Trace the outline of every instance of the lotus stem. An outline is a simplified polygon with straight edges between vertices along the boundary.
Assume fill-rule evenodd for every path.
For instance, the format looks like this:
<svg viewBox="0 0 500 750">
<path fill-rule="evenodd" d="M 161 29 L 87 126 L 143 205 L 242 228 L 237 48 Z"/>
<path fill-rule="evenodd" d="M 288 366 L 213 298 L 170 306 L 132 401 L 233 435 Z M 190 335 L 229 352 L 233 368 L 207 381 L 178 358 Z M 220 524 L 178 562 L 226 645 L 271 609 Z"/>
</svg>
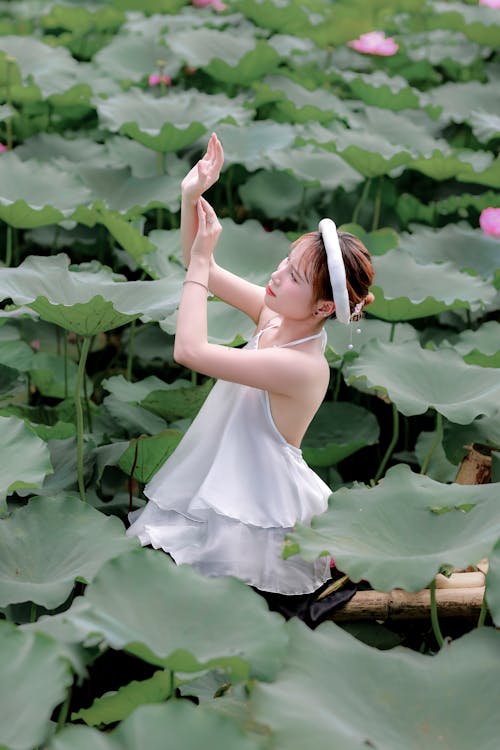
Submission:
<svg viewBox="0 0 500 750">
<path fill-rule="evenodd" d="M 6 267 L 10 267 L 12 264 L 12 226 L 7 224 L 6 231 L 6 254 L 5 261 Z"/>
<path fill-rule="evenodd" d="M 430 462 L 435 450 L 441 441 L 443 434 L 443 421 L 442 416 L 440 412 L 436 412 L 436 433 L 435 437 L 427 454 L 422 464 L 420 474 L 426 474 L 429 466 Z"/>
<path fill-rule="evenodd" d="M 11 106 L 11 69 L 12 65 L 15 61 L 15 58 L 7 54 L 5 58 L 6 64 L 6 100 L 8 105 Z M 12 118 L 8 117 L 6 120 L 6 140 L 8 149 L 12 151 L 13 145 Z"/>
<path fill-rule="evenodd" d="M 126 377 L 128 381 L 132 381 L 132 367 L 134 352 L 133 350 L 135 334 L 136 326 L 136 318 L 131 323 L 129 327 L 129 340 L 128 347 L 127 356 Z"/>
<path fill-rule="evenodd" d="M 129 495 L 129 513 L 131 513 L 133 509 L 133 485 L 134 473 L 137 463 L 138 458 L 139 438 L 135 438 L 135 447 L 133 464 L 131 470 L 129 477 L 128 483 Z"/>
<path fill-rule="evenodd" d="M 170 670 L 170 689 L 169 700 L 172 700 L 176 698 L 175 689 L 175 674 L 174 670 Z"/>
<path fill-rule="evenodd" d="M 396 327 L 396 323 L 393 321 L 391 324 L 389 340 L 389 341 L 391 344 L 394 340 Z"/>
<path fill-rule="evenodd" d="M 191 370 L 191 384 L 193 387 L 197 385 L 197 373 L 195 370 Z"/>
<path fill-rule="evenodd" d="M 380 216 L 381 204 L 382 197 L 383 175 L 380 175 L 376 193 L 375 195 L 374 206 L 371 231 L 374 231 L 378 228 Z"/>
<path fill-rule="evenodd" d="M 78 484 L 81 501 L 86 501 L 83 466 L 84 438 L 84 433 L 83 412 L 81 400 L 81 393 L 83 381 L 85 373 L 86 362 L 90 346 L 91 340 L 90 336 L 84 336 L 80 353 L 77 376 L 74 395 L 74 399 L 76 415 L 77 437 L 77 464 Z"/>
<path fill-rule="evenodd" d="M 365 182 L 361 196 L 358 202 L 355 207 L 352 217 L 352 223 L 357 223 L 359 214 L 362 207 L 365 202 L 368 195 L 371 184 L 371 178 L 368 178 Z"/>
<path fill-rule="evenodd" d="M 30 613 L 30 622 L 32 623 L 36 621 L 37 619 L 37 607 L 36 603 L 32 602 L 31 604 Z"/>
<path fill-rule="evenodd" d="M 431 617 L 431 622 L 433 631 L 437 642 L 440 649 L 444 643 L 444 639 L 440 628 L 437 611 L 436 595 L 435 591 L 436 587 L 436 583 L 434 577 L 429 587 L 430 589 Z"/>
<path fill-rule="evenodd" d="M 67 399 L 68 397 L 68 343 L 67 336 L 65 333 L 63 340 L 64 369 L 64 398 Z M 58 333 L 58 354 L 59 352 L 59 329 L 57 329 Z"/>
<path fill-rule="evenodd" d="M 394 449 L 399 437 L 399 414 L 396 406 L 393 401 L 392 405 L 393 423 L 393 432 L 390 444 L 389 445 L 380 464 L 373 481 L 374 486 L 378 482 L 384 471 L 387 463 Z"/>
<path fill-rule="evenodd" d="M 485 621 L 488 609 L 487 600 L 486 601 L 486 596 L 484 593 L 481 608 L 477 624 L 477 628 L 484 626 Z"/>
<path fill-rule="evenodd" d="M 57 731 L 59 731 L 63 728 L 66 723 L 72 696 L 72 685 L 67 689 L 66 696 L 64 702 L 61 706 L 58 717 L 57 724 Z"/>
<path fill-rule="evenodd" d="M 335 383 L 332 395 L 332 401 L 337 402 L 341 384 L 341 372 L 344 361 L 342 358 L 340 365 L 337 369 L 335 375 Z"/>
</svg>

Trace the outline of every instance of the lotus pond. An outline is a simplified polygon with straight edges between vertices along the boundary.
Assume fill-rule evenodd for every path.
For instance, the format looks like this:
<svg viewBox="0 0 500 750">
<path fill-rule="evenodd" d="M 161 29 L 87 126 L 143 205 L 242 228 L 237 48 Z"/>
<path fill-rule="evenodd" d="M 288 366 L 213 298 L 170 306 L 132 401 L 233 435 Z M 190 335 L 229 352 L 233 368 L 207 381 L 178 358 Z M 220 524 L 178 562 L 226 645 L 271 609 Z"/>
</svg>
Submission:
<svg viewBox="0 0 500 750">
<path fill-rule="evenodd" d="M 0 1 L 0 564 L 0 750 L 107 750 L 219 748 L 238 750 L 408 749 L 497 750 L 499 745 L 500 589 L 500 12 L 497 0 L 226 0 L 115 0 L 86 2 Z M 180 245 L 180 181 L 216 130 L 227 155 L 221 180 L 209 195 L 225 227 L 217 251 L 221 264 L 263 285 L 293 239 L 327 216 L 361 237 L 375 258 L 375 298 L 352 341 L 334 323 L 328 328 L 329 392 L 303 443 L 304 457 L 333 488 L 328 512 L 289 536 L 283 554 L 330 554 L 349 578 L 381 592 L 422 590 L 439 574 L 490 560 L 480 620 L 443 621 L 341 623 L 325 622 L 314 630 L 269 610 L 261 596 L 236 579 L 207 579 L 124 536 L 127 509 L 143 505 L 142 487 L 176 446 L 213 383 L 173 363 L 173 336 L 183 274 Z M 209 338 L 228 346 L 240 346 L 252 334 L 252 323 L 214 298 L 209 301 Z M 491 458 L 491 482 L 469 486 L 454 482 L 469 445 L 481 445 Z"/>
</svg>

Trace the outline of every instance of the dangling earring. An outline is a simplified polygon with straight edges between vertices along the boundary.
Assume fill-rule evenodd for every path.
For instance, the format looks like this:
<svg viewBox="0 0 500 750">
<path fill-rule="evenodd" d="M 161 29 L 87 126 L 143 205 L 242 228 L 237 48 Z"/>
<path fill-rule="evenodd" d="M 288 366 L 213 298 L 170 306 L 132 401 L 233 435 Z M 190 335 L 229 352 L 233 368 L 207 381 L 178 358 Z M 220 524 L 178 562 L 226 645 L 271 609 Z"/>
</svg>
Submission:
<svg viewBox="0 0 500 750">
<path fill-rule="evenodd" d="M 357 303 L 350 317 L 349 323 L 355 322 L 359 321 L 362 315 L 362 310 L 364 305 L 364 301 L 360 301 L 362 302 Z M 354 348 L 354 344 L 352 342 L 352 328 L 350 328 L 350 342 L 348 345 L 348 349 L 351 350 Z M 357 334 L 361 334 L 362 330 L 359 326 L 355 329 Z"/>
</svg>

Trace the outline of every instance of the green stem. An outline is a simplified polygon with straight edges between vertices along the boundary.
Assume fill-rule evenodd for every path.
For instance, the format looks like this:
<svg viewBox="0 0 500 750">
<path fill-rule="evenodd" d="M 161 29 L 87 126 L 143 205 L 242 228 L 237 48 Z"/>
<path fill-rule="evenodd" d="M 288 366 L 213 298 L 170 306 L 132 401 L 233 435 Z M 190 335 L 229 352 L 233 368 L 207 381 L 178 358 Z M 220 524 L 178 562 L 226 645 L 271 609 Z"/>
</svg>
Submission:
<svg viewBox="0 0 500 750">
<path fill-rule="evenodd" d="M 136 326 L 136 318 L 131 323 L 129 329 L 130 332 L 129 339 L 127 355 L 126 378 L 128 381 L 132 381 L 132 367 L 134 351 L 133 350 L 135 334 Z"/>
<path fill-rule="evenodd" d="M 84 401 L 85 405 L 85 409 L 87 420 L 87 428 L 89 432 L 92 432 L 93 430 L 92 416 L 90 404 L 90 400 L 88 396 L 87 383 L 87 379 L 84 374 L 83 381 Z M 93 335 L 90 339 L 89 351 L 91 349 L 95 338 Z"/>
<path fill-rule="evenodd" d="M 335 403 L 338 399 L 338 397 L 341 385 L 341 372 L 343 364 L 343 359 L 339 367 L 336 371 L 335 383 L 332 398 Z"/>
<path fill-rule="evenodd" d="M 443 646 L 444 640 L 440 627 L 438 618 L 436 598 L 436 583 L 434 578 L 430 585 L 431 620 L 432 628 L 437 642 L 440 649 Z"/>
<path fill-rule="evenodd" d="M 84 435 L 83 413 L 81 399 L 81 393 L 85 370 L 86 362 L 90 346 L 91 338 L 85 335 L 79 358 L 78 370 L 74 395 L 74 399 L 76 415 L 77 437 L 77 462 L 78 484 L 81 501 L 86 501 L 83 469 Z"/>
<path fill-rule="evenodd" d="M 57 731 L 59 731 L 63 728 L 66 723 L 72 696 L 72 685 L 67 690 L 65 700 L 60 709 L 57 722 Z"/>
<path fill-rule="evenodd" d="M 197 384 L 197 373 L 195 370 L 191 370 L 191 382 L 192 386 L 196 386 Z"/>
<path fill-rule="evenodd" d="M 484 593 L 481 608 L 477 624 L 477 628 L 479 628 L 483 626 L 485 622 L 486 616 L 488 611 L 488 607 L 486 599 L 486 595 Z"/>
<path fill-rule="evenodd" d="M 399 437 L 399 414 L 396 405 L 392 402 L 393 424 L 393 432 L 391 441 L 383 457 L 373 481 L 373 484 L 376 484 L 384 472 L 386 464 L 391 456 Z"/>
<path fill-rule="evenodd" d="M 7 267 L 10 267 L 12 263 L 12 229 L 11 225 L 7 225 L 6 230 L 6 252 L 5 263 Z"/>
<path fill-rule="evenodd" d="M 422 464 L 420 474 L 426 474 L 431 460 L 435 450 L 441 441 L 443 434 L 443 421 L 442 416 L 440 412 L 436 412 L 436 433 L 435 437 L 425 458 Z"/>
<path fill-rule="evenodd" d="M 379 223 L 381 206 L 382 198 L 382 194 L 383 176 L 380 176 L 376 193 L 374 203 L 373 215 L 371 231 L 375 231 L 378 227 Z"/>
<path fill-rule="evenodd" d="M 175 672 L 172 670 L 170 670 L 170 690 L 169 699 L 172 700 L 176 698 L 175 691 Z"/>
<path fill-rule="evenodd" d="M 371 178 L 368 178 L 365 182 L 361 196 L 358 202 L 355 207 L 352 217 L 352 223 L 357 223 L 359 214 L 362 207 L 368 195 L 371 184 Z"/>
<path fill-rule="evenodd" d="M 396 327 L 396 323 L 392 321 L 390 331 L 389 341 L 391 344 L 394 340 Z"/>
<path fill-rule="evenodd" d="M 32 602 L 31 604 L 30 613 L 30 622 L 32 623 L 36 621 L 37 619 L 37 607 L 36 603 Z"/>
<path fill-rule="evenodd" d="M 68 346 L 67 333 L 65 330 L 65 334 L 63 338 L 63 345 L 64 367 L 64 398 L 67 399 L 68 397 Z M 58 340 L 58 348 L 59 346 L 59 338 Z"/>
</svg>

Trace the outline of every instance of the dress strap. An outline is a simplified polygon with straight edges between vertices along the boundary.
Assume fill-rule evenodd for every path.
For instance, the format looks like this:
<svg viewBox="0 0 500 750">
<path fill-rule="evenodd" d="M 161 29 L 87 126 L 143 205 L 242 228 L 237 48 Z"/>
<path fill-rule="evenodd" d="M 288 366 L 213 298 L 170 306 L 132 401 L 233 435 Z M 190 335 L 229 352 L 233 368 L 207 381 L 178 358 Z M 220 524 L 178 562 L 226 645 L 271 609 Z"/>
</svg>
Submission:
<svg viewBox="0 0 500 750">
<path fill-rule="evenodd" d="M 326 338 L 326 333 L 323 328 L 319 333 L 303 338 L 279 345 L 274 345 L 277 347 L 286 347 L 295 346 L 300 344 L 323 336 Z"/>
</svg>

